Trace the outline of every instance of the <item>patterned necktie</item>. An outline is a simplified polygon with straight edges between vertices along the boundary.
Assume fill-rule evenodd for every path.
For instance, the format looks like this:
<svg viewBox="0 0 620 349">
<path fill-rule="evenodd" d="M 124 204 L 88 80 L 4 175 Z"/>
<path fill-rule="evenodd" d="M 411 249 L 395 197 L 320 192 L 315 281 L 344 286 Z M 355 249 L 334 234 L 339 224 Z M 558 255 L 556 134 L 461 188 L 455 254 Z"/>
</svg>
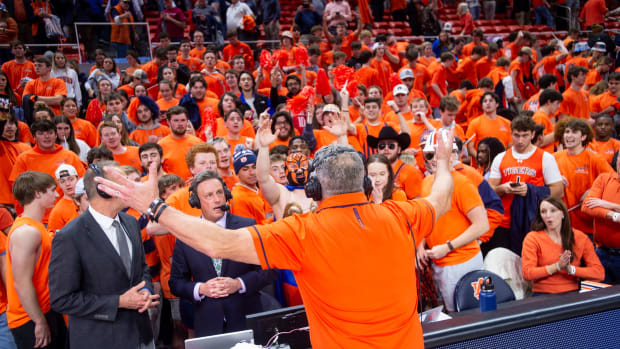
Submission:
<svg viewBox="0 0 620 349">
<path fill-rule="evenodd" d="M 216 271 L 218 277 L 221 276 L 222 260 L 221 258 L 213 258 L 213 261 L 214 267 Z"/>
<path fill-rule="evenodd" d="M 128 244 L 126 236 L 121 227 L 119 222 L 115 220 L 112 225 L 115 230 L 117 242 L 119 249 L 119 253 L 120 257 L 128 275 L 131 275 L 131 261 Z"/>
</svg>

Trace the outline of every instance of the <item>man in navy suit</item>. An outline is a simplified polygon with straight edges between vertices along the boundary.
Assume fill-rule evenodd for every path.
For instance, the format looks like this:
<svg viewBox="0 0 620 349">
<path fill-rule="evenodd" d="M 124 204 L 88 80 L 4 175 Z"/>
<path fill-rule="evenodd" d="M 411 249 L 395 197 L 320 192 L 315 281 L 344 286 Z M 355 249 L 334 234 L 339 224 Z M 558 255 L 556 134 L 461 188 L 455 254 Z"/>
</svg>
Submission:
<svg viewBox="0 0 620 349">
<path fill-rule="evenodd" d="M 276 280 L 278 273 L 274 270 L 261 270 L 258 266 L 225 259 L 213 259 L 177 240 L 174 249 L 169 284 L 172 294 L 194 303 L 194 330 L 197 337 L 245 329 L 245 315 L 262 311 L 259 290 Z M 225 204 L 232 197 L 223 181 L 215 171 L 206 170 L 197 175 L 190 188 L 190 205 L 202 210 L 202 218 L 228 229 L 236 229 L 256 224 L 254 219 L 237 216 L 227 212 L 230 208 Z"/>
</svg>

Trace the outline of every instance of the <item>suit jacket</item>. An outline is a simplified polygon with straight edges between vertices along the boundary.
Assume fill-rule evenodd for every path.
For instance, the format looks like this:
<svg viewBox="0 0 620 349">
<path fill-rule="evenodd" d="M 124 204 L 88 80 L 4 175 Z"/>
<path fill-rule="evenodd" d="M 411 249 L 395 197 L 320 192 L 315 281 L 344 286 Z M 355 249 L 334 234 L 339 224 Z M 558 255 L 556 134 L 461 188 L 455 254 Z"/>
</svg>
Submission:
<svg viewBox="0 0 620 349">
<path fill-rule="evenodd" d="M 169 284 L 172 293 L 177 296 L 186 299 L 194 304 L 194 329 L 197 337 L 224 333 L 224 317 L 226 321 L 226 332 L 242 330 L 246 328 L 245 315 L 262 311 L 259 291 L 264 287 L 274 281 L 278 275 L 276 270 L 261 270 L 259 266 L 237 262 L 225 259 L 222 262 L 221 276 L 243 279 L 247 292 L 232 294 L 224 298 L 212 298 L 206 297 L 198 302 L 194 300 L 194 288 L 197 282 L 204 282 L 217 276 L 212 259 L 208 256 L 190 247 L 178 239 L 174 247 Z M 255 220 L 227 213 L 226 228 L 231 229 L 236 229 L 256 224 Z"/>
<path fill-rule="evenodd" d="M 99 348 L 103 349 L 138 348 L 141 343 L 149 343 L 153 338 L 148 312 L 140 313 L 136 310 L 118 309 L 119 296 L 143 280 L 147 282 L 147 286 L 152 290 L 151 278 L 145 262 L 140 232 L 137 221 L 131 216 L 124 213 L 119 213 L 120 220 L 131 241 L 132 247 L 132 259 L 131 276 L 127 273 L 119 255 L 90 212 L 87 211 L 69 223 L 55 235 L 52 244 L 52 251 L 49 267 L 49 284 L 51 307 L 57 312 L 69 315 L 70 344 L 71 348 Z"/>
</svg>

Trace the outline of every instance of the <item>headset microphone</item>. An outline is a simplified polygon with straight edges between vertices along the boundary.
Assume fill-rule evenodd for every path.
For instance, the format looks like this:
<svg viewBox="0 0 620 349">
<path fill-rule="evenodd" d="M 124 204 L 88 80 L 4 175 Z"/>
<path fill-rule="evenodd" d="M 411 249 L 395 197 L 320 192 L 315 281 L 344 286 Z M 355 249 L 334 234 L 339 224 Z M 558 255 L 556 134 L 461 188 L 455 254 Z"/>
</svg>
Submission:
<svg viewBox="0 0 620 349">
<path fill-rule="evenodd" d="M 225 212 L 226 211 L 230 211 L 230 206 L 227 204 L 223 204 L 225 205 L 222 205 L 218 207 L 216 207 Z"/>
</svg>

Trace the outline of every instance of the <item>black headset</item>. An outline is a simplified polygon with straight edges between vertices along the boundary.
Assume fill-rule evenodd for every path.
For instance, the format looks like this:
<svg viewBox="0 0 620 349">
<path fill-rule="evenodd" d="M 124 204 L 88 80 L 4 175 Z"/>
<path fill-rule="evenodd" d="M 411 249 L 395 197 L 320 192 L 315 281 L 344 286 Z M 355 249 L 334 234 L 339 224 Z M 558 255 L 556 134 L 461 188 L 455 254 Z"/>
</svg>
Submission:
<svg viewBox="0 0 620 349">
<path fill-rule="evenodd" d="M 316 157 L 309 167 L 310 175 L 304 187 L 305 193 L 307 197 L 313 199 L 314 201 L 318 201 L 322 200 L 322 188 L 315 171 L 321 164 L 334 157 L 346 153 L 355 153 L 361 157 L 362 162 L 364 162 L 363 155 L 360 153 L 352 149 L 341 149 L 333 154 L 317 161 Z M 372 182 L 365 171 L 363 182 L 363 187 L 364 193 L 368 198 L 372 192 L 373 188 Z"/>
<path fill-rule="evenodd" d="M 89 164 L 89 168 L 94 172 L 96 177 L 99 177 L 104 178 L 103 174 L 101 170 L 98 166 L 97 164 L 93 163 Z M 105 199 L 110 199 L 113 197 L 107 193 L 99 188 L 99 184 L 95 183 L 96 190 L 99 196 Z"/>
<path fill-rule="evenodd" d="M 224 192 L 226 202 L 229 202 L 233 198 L 231 193 L 223 179 L 214 171 L 210 170 L 206 170 L 201 172 L 193 179 L 192 183 L 189 188 L 189 203 L 192 208 L 200 209 L 201 205 L 200 200 L 197 194 L 197 188 L 199 184 L 207 180 L 212 179 L 218 179 L 222 185 Z M 222 205 L 223 211 L 228 209 L 223 207 L 229 205 Z"/>
</svg>

